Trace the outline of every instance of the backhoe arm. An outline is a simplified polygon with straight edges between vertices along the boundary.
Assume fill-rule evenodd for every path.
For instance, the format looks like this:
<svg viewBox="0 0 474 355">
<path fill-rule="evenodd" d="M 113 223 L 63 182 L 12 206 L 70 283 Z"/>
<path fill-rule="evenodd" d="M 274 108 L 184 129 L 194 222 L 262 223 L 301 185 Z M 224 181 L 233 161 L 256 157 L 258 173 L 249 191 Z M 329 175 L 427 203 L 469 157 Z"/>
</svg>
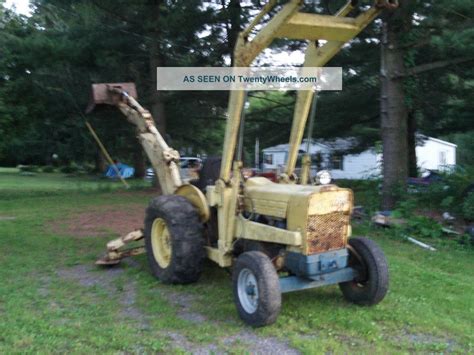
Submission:
<svg viewBox="0 0 474 355">
<path fill-rule="evenodd" d="M 93 104 L 86 110 L 90 113 L 96 104 L 107 104 L 117 106 L 126 117 L 128 121 L 136 126 L 139 140 L 142 146 L 145 151 L 159 181 L 163 194 L 173 194 L 183 183 L 181 179 L 178 165 L 180 157 L 177 151 L 168 146 L 156 127 L 155 123 L 151 114 L 139 104 L 133 96 L 136 91 L 133 83 L 125 83 L 121 84 L 93 84 Z"/>
</svg>

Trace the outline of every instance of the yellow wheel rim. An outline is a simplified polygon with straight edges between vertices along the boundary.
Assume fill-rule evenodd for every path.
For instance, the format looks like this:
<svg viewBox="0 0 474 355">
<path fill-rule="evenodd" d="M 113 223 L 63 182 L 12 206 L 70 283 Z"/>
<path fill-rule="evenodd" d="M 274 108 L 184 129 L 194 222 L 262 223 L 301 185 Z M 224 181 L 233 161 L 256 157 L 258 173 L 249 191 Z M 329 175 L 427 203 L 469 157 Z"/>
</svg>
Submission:
<svg viewBox="0 0 474 355">
<path fill-rule="evenodd" d="M 161 268 L 167 268 L 171 261 L 172 250 L 170 234 L 168 229 L 164 220 L 160 218 L 154 220 L 151 231 L 151 241 L 153 253 L 155 259 Z"/>
</svg>

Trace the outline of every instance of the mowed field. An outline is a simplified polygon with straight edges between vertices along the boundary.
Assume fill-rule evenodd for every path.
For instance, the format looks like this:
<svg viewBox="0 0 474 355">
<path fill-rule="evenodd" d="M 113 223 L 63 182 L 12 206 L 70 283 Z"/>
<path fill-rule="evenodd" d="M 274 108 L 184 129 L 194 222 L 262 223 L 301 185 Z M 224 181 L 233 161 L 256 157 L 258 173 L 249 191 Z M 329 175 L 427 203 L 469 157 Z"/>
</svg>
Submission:
<svg viewBox="0 0 474 355">
<path fill-rule="evenodd" d="M 430 252 L 392 236 L 389 230 L 375 229 L 365 221 L 354 226 L 354 235 L 368 235 L 379 243 L 387 255 L 390 269 L 390 291 L 383 303 L 371 308 L 355 306 L 344 301 L 337 286 L 298 292 L 283 295 L 282 312 L 276 324 L 264 328 L 254 329 L 245 326 L 238 317 L 233 303 L 229 271 L 208 263 L 200 282 L 187 286 L 169 286 L 161 284 L 151 276 L 144 256 L 132 258 L 113 268 L 97 268 L 93 262 L 104 252 L 106 241 L 141 226 L 145 207 L 155 192 L 141 181 L 133 182 L 134 188 L 124 191 L 119 182 L 84 178 L 65 177 L 59 174 L 38 174 L 34 176 L 21 176 L 14 170 L 0 170 L 0 353 L 170 353 L 287 353 L 291 354 L 336 353 L 468 353 L 474 351 L 474 250 L 453 242 L 429 240 L 438 250 Z"/>
</svg>

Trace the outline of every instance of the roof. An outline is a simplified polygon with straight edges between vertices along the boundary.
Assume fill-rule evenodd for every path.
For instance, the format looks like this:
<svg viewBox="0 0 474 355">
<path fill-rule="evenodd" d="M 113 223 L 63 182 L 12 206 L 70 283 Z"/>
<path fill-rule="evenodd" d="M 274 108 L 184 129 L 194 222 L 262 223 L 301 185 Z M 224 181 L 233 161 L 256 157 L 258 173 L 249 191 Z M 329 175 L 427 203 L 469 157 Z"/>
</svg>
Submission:
<svg viewBox="0 0 474 355">
<path fill-rule="evenodd" d="M 334 151 L 346 151 L 351 149 L 357 146 L 358 142 L 357 138 L 353 137 L 346 138 L 336 138 L 329 140 L 318 139 L 316 140 L 312 140 L 312 146 L 317 145 L 326 149 Z M 421 139 L 428 140 L 449 146 L 456 148 L 458 145 L 437 138 L 426 136 L 421 134 L 417 134 L 417 137 Z M 289 144 L 281 144 L 263 149 L 264 152 L 287 152 L 289 149 Z M 304 139 L 300 147 L 300 151 L 305 151 L 307 139 Z"/>
<path fill-rule="evenodd" d="M 289 147 L 289 144 L 280 144 L 272 147 L 264 148 L 263 151 L 274 152 L 288 151 Z"/>
<path fill-rule="evenodd" d="M 317 145 L 328 150 L 347 150 L 352 148 L 357 145 L 357 138 L 334 138 L 336 139 L 328 140 L 319 139 L 317 140 L 312 140 L 311 145 L 313 146 Z M 280 144 L 275 146 L 264 148 L 263 151 L 268 152 L 287 152 L 289 149 L 289 144 Z M 305 151 L 306 149 L 307 139 L 304 139 L 300 147 L 300 150 Z"/>
<path fill-rule="evenodd" d="M 456 144 L 442 140 L 437 138 L 426 136 L 420 134 L 418 136 L 426 140 L 429 140 L 442 144 L 456 148 L 457 146 Z"/>
<path fill-rule="evenodd" d="M 349 138 L 337 138 L 330 140 L 317 140 L 318 143 L 323 145 L 333 150 L 339 151 L 340 150 L 348 150 L 357 146 L 358 142 L 357 138 L 351 137 L 347 137 Z"/>
</svg>

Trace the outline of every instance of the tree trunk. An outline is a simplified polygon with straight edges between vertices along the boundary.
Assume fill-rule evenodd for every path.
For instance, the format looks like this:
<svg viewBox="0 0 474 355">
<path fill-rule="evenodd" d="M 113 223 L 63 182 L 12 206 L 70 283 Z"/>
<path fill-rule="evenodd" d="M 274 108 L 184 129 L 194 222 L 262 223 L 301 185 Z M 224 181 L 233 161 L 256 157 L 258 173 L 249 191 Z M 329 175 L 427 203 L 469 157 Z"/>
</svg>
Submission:
<svg viewBox="0 0 474 355">
<path fill-rule="evenodd" d="M 404 73 L 404 55 L 403 51 L 399 45 L 399 35 L 400 27 L 391 19 L 384 24 L 384 31 L 382 43 L 381 62 L 381 129 L 383 145 L 383 175 L 382 208 L 387 210 L 394 209 L 400 192 L 406 189 L 406 180 L 408 176 L 408 169 L 407 118 L 408 114 L 405 102 L 405 96 L 402 78 L 399 77 L 399 73 Z"/>
<path fill-rule="evenodd" d="M 149 62 L 150 68 L 150 76 L 152 79 L 152 86 L 150 89 L 151 113 L 156 123 L 158 129 L 162 136 L 166 137 L 166 120 L 164 100 L 161 92 L 157 90 L 157 81 L 156 83 L 157 75 L 156 68 L 165 65 L 163 56 L 161 52 L 159 40 L 161 36 L 161 21 L 159 21 L 160 15 L 160 7 L 163 0 L 155 0 L 154 3 L 155 11 L 151 12 L 156 16 L 155 21 L 156 25 L 150 35 L 152 39 L 150 46 L 150 57 Z"/>
<path fill-rule="evenodd" d="M 150 58 L 150 71 L 153 78 L 153 86 L 151 90 L 151 113 L 156 123 L 158 129 L 161 134 L 165 139 L 166 136 L 166 120 L 165 107 L 163 97 L 161 92 L 157 90 L 156 75 L 156 68 L 163 65 L 163 63 L 160 59 L 158 53 L 152 50 L 152 52 L 157 53 Z M 154 46 L 158 47 L 158 42 Z"/>
<path fill-rule="evenodd" d="M 97 149 L 95 157 L 95 171 L 100 174 L 106 173 L 105 172 L 107 168 L 107 163 L 105 158 L 100 149 Z"/>
<path fill-rule="evenodd" d="M 146 173 L 146 162 L 141 145 L 136 145 L 136 147 L 133 153 L 133 158 L 134 162 L 133 163 L 135 171 L 135 177 L 140 178 L 144 178 Z"/>
<path fill-rule="evenodd" d="M 160 11 L 160 7 L 162 6 L 163 0 L 152 0 L 154 7 L 154 11 L 149 12 L 152 17 L 153 15 L 153 23 L 156 24 L 150 34 L 152 41 L 150 45 L 150 51 L 149 64 L 150 76 L 152 79 L 152 86 L 150 89 L 150 99 L 151 113 L 155 121 L 158 130 L 165 140 L 167 136 L 166 129 L 166 121 L 165 106 L 163 96 L 161 92 L 157 90 L 157 75 L 156 68 L 165 65 L 165 60 L 160 48 L 161 28 L 162 23 L 160 20 L 161 16 Z M 161 191 L 161 188 L 157 177 L 153 181 L 153 186 Z"/>
<path fill-rule="evenodd" d="M 230 26 L 227 26 L 227 43 L 231 57 L 231 67 L 234 63 L 234 53 L 233 53 L 236 42 L 238 38 L 239 33 L 242 29 L 242 23 L 241 19 L 242 9 L 240 2 L 240 0 L 230 0 L 228 7 L 228 13 Z"/>
<path fill-rule="evenodd" d="M 407 123 L 408 131 L 407 139 L 408 149 L 408 172 L 410 177 L 417 177 L 418 173 L 417 161 L 416 150 L 416 128 L 417 130 L 416 121 L 416 117 L 412 109 L 408 114 L 408 125 Z"/>
</svg>

